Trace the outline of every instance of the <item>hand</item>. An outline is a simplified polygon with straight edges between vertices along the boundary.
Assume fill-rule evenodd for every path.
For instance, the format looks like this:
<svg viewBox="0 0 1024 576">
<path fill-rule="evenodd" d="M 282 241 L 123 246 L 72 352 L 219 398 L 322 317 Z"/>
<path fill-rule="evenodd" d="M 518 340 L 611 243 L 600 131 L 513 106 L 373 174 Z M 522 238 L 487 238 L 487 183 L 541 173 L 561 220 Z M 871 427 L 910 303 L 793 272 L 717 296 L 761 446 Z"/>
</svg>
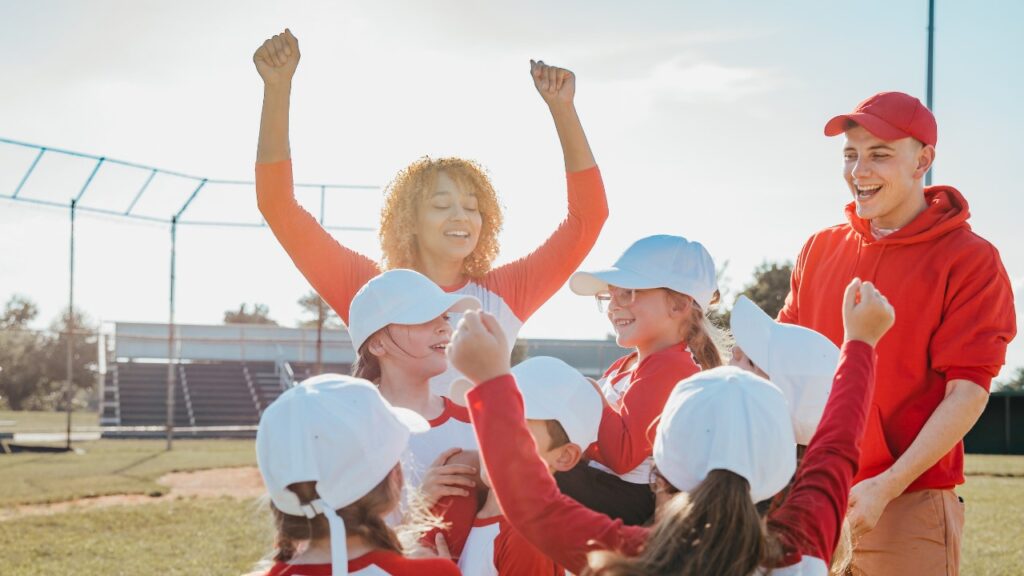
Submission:
<svg viewBox="0 0 1024 576">
<path fill-rule="evenodd" d="M 557 105 L 569 105 L 573 103 L 575 88 L 575 76 L 570 70 L 547 65 L 542 61 L 531 60 L 531 74 L 536 88 L 549 107 Z"/>
<path fill-rule="evenodd" d="M 452 560 L 452 556 L 443 533 L 439 532 L 435 535 L 436 557 L 445 559 Z"/>
<path fill-rule="evenodd" d="M 431 465 L 424 477 L 420 490 L 428 507 L 432 507 L 442 498 L 448 496 L 468 496 L 470 492 L 462 487 L 475 487 L 474 478 L 478 471 L 473 467 L 463 464 L 446 464 L 449 458 L 462 451 L 462 448 L 452 448 L 442 453 Z"/>
<path fill-rule="evenodd" d="M 877 476 L 863 481 L 853 486 L 850 493 L 849 504 L 847 519 L 850 525 L 854 541 L 862 535 L 873 529 L 887 506 L 898 494 L 893 494 L 890 486 Z"/>
<path fill-rule="evenodd" d="M 486 312 L 472 310 L 465 313 L 460 321 L 447 349 L 447 356 L 450 363 L 476 385 L 511 372 L 509 349 L 506 336 L 494 316 Z"/>
<path fill-rule="evenodd" d="M 860 340 L 874 347 L 895 321 L 895 313 L 893 308 L 886 298 L 869 282 L 863 282 L 858 278 L 854 278 L 848 286 L 844 297 L 843 308 L 843 315 L 846 341 Z"/>
<path fill-rule="evenodd" d="M 290 83 L 300 59 L 300 54 L 297 40 L 288 28 L 285 31 L 266 40 L 256 51 L 253 56 L 253 60 L 260 75 L 266 85 L 281 85 Z"/>
</svg>

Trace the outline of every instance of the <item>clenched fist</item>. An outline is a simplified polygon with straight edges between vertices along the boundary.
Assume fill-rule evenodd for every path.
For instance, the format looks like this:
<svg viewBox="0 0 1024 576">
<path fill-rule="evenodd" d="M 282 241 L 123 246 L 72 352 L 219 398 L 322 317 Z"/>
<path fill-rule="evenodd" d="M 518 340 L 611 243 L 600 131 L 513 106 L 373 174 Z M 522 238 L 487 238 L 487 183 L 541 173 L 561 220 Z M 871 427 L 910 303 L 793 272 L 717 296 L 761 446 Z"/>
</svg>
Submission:
<svg viewBox="0 0 1024 576">
<path fill-rule="evenodd" d="M 536 88 L 546 103 L 550 106 L 572 104 L 575 91 L 575 75 L 567 69 L 550 66 L 541 61 L 530 60 L 531 74 Z"/>
<path fill-rule="evenodd" d="M 266 40 L 256 51 L 253 56 L 253 60 L 260 75 L 266 85 L 276 85 L 290 83 L 300 59 L 300 53 L 297 38 L 286 28 L 285 31 Z"/>
<path fill-rule="evenodd" d="M 843 315 L 846 340 L 860 340 L 874 347 L 894 323 L 895 319 L 895 312 L 892 306 L 884 296 L 869 282 L 863 282 L 858 278 L 854 278 L 848 286 L 844 297 L 843 308 Z"/>
</svg>

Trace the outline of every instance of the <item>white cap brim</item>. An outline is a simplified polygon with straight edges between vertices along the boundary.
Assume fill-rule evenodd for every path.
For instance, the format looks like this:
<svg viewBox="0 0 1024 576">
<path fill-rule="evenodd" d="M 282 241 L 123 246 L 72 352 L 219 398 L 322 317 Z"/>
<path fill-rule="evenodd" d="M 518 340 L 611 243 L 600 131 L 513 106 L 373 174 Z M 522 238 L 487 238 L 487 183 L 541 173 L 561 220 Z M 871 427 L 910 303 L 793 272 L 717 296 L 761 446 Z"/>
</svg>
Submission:
<svg viewBox="0 0 1024 576">
<path fill-rule="evenodd" d="M 737 345 L 742 349 L 744 354 L 756 365 L 767 373 L 768 372 L 771 336 L 775 321 L 746 296 L 740 295 L 733 308 L 730 318 L 730 329 Z"/>
<path fill-rule="evenodd" d="M 387 318 L 381 318 L 378 325 L 365 326 L 367 332 L 363 335 L 355 336 L 350 326 L 350 335 L 353 341 L 353 347 L 357 352 L 369 337 L 378 331 L 391 324 L 416 325 L 431 321 L 447 312 L 459 313 L 474 309 L 479 309 L 481 305 L 480 301 L 474 296 L 450 293 L 444 293 L 425 301 L 420 301 L 387 314 Z"/>
<path fill-rule="evenodd" d="M 608 269 L 590 272 L 577 272 L 570 277 L 570 290 L 579 295 L 590 296 L 609 289 L 609 285 L 627 289 L 647 289 L 664 287 L 658 281 L 628 270 L 617 268 Z"/>
<path fill-rule="evenodd" d="M 430 430 L 430 426 L 429 422 L 416 412 L 412 410 L 400 407 L 390 406 L 391 410 L 399 421 L 401 423 L 406 426 L 411 434 L 421 434 Z"/>
</svg>

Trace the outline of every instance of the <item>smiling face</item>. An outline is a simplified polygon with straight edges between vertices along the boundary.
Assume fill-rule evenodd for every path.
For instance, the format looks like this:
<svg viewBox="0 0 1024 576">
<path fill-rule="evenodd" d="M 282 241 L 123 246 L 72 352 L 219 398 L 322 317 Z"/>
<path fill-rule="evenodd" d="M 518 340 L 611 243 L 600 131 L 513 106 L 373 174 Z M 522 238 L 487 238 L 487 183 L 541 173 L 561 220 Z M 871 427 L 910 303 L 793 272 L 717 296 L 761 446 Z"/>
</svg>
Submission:
<svg viewBox="0 0 1024 576">
<path fill-rule="evenodd" d="M 609 291 L 613 296 L 608 304 L 607 315 L 615 331 L 617 345 L 626 348 L 636 348 L 642 355 L 662 349 L 680 341 L 682 333 L 680 323 L 687 310 L 682 310 L 673 303 L 665 289 L 636 289 L 632 304 L 628 304 L 628 296 L 624 297 L 622 288 L 609 285 Z M 687 300 L 690 307 L 693 301 Z"/>
<path fill-rule="evenodd" d="M 844 148 L 844 176 L 855 202 L 856 212 L 860 218 L 871 221 L 879 228 L 895 229 L 904 226 L 926 208 L 922 180 L 934 158 L 934 147 L 922 145 L 919 141 L 909 137 L 893 141 L 885 141 L 875 136 L 861 126 L 855 125 L 845 131 L 846 141 Z"/>
<path fill-rule="evenodd" d="M 439 172 L 434 190 L 421 200 L 418 210 L 415 229 L 420 261 L 444 261 L 455 260 L 460 262 L 470 255 L 475 249 L 479 240 L 483 221 L 479 210 L 478 199 L 475 193 L 465 190 L 445 172 Z"/>
<path fill-rule="evenodd" d="M 371 337 L 370 350 L 379 360 L 383 369 L 410 377 L 425 380 L 443 373 L 448 365 L 445 350 L 450 341 L 452 330 L 447 313 L 429 322 L 414 325 L 392 324 Z"/>
</svg>

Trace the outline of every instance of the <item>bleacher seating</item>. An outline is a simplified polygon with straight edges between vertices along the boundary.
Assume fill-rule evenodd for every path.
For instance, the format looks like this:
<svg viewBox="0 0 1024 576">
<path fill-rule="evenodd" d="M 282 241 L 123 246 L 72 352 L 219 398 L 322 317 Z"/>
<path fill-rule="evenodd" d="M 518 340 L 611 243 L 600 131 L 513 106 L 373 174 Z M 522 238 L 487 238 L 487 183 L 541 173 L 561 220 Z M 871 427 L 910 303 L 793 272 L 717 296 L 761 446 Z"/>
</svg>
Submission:
<svg viewBox="0 0 1024 576">
<path fill-rule="evenodd" d="M 119 414 L 119 424 L 123 426 L 156 426 L 165 425 L 167 418 L 167 364 L 122 362 L 117 364 L 113 370 L 108 370 L 106 377 L 104 421 L 116 421 Z M 177 379 L 175 383 L 174 418 L 176 426 L 188 426 L 192 425 L 183 391 L 180 385 L 180 373 L 176 373 Z"/>
<path fill-rule="evenodd" d="M 195 426 L 246 426 L 258 424 L 260 414 L 257 402 L 247 380 L 243 363 L 238 362 L 216 362 L 183 364 L 185 387 L 189 395 Z"/>
<path fill-rule="evenodd" d="M 320 373 L 316 371 L 316 364 L 313 362 L 292 362 L 290 365 L 293 371 L 294 377 L 296 382 L 300 382 L 305 379 L 319 374 L 328 373 L 334 373 L 346 375 L 351 374 L 351 364 L 346 363 L 340 364 L 334 364 L 326 363 L 322 365 Z"/>
<path fill-rule="evenodd" d="M 240 426 L 256 426 L 263 410 L 284 391 L 282 382 L 286 382 L 273 362 L 186 362 L 179 365 L 175 373 L 175 427 Z M 166 423 L 167 365 L 159 363 L 117 362 L 107 370 L 102 421 L 106 425 L 133 426 L 162 426 Z M 296 362 L 290 366 L 296 383 L 316 374 L 315 363 Z M 322 372 L 349 373 L 350 364 L 327 364 L 322 367 Z"/>
</svg>

